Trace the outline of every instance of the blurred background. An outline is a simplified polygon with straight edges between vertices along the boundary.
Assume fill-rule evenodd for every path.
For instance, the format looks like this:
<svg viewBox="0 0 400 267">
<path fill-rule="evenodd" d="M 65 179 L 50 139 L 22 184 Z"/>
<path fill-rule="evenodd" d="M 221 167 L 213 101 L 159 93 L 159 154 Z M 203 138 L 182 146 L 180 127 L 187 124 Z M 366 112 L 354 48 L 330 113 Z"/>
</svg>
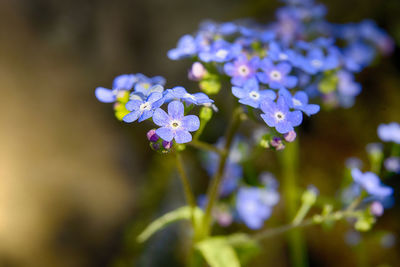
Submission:
<svg viewBox="0 0 400 267">
<path fill-rule="evenodd" d="M 109 87 L 117 74 L 141 72 L 149 76 L 161 75 L 167 78 L 167 87 L 182 85 L 193 91 L 198 91 L 196 84 L 187 82 L 188 62 L 167 60 L 166 52 L 174 46 L 181 35 L 195 31 L 199 23 L 205 19 L 225 21 L 246 17 L 253 17 L 264 22 L 272 20 L 278 3 L 274 0 L 155 0 L 81 1 L 33 0 L 0 0 L 0 86 L 1 90 L 0 111 L 1 126 L 0 137 L 0 266 L 15 267 L 80 266 L 181 266 L 181 253 L 186 233 L 185 229 L 176 225 L 161 232 L 145 245 L 136 244 L 135 237 L 154 218 L 183 204 L 182 191 L 170 158 L 154 154 L 148 146 L 145 135 L 147 128 L 118 122 L 114 117 L 111 105 L 99 103 L 93 95 L 96 86 Z M 354 155 L 366 160 L 365 147 L 367 143 L 377 141 L 376 128 L 381 122 L 400 121 L 400 56 L 398 45 L 394 55 L 365 70 L 358 78 L 364 89 L 353 108 L 321 112 L 308 123 L 301 134 L 301 185 L 315 184 L 323 194 L 333 196 L 340 185 L 345 159 Z M 376 233 L 348 236 L 345 224 L 340 224 L 329 232 L 316 227 L 306 230 L 311 266 L 357 266 L 357 262 L 367 262 L 372 266 L 399 266 L 400 232 L 400 207 L 398 205 L 386 212 L 375 227 Z M 366 18 L 374 19 L 400 44 L 400 0 L 323 0 L 328 7 L 328 19 L 332 22 L 356 22 Z M 264 251 L 249 266 L 288 266 L 287 251 L 283 235 L 264 242 Z M 208 178 L 195 170 L 196 162 L 194 158 L 186 169 L 194 174 L 192 183 L 200 184 L 198 193 L 205 189 Z M 365 240 L 362 245 L 348 246 L 345 238 Z M 399 179 L 387 183 L 400 192 Z M 210 133 L 205 136 L 215 142 L 216 135 Z M 277 167 L 271 167 L 273 172 L 279 175 Z M 278 206 L 277 216 L 282 212 Z"/>
</svg>

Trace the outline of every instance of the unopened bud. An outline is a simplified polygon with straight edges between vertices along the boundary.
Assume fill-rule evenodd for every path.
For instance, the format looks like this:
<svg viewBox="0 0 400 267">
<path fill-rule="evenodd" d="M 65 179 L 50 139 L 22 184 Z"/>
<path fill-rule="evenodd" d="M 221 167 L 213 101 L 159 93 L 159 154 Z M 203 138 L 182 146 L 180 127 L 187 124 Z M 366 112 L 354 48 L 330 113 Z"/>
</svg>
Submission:
<svg viewBox="0 0 400 267">
<path fill-rule="evenodd" d="M 384 212 L 384 208 L 382 204 L 380 202 L 376 201 L 375 201 L 371 204 L 370 209 L 371 213 L 376 216 L 382 216 Z"/>
<path fill-rule="evenodd" d="M 289 132 L 285 134 L 284 133 L 284 137 L 285 141 L 289 142 L 293 142 L 296 138 L 296 132 L 293 130 Z"/>
<path fill-rule="evenodd" d="M 277 137 L 273 137 L 271 141 L 270 140 L 270 145 L 276 149 L 277 150 L 282 150 L 286 147 L 285 146 L 283 143 L 281 138 Z"/>
<path fill-rule="evenodd" d="M 167 149 L 167 150 L 171 148 L 172 146 L 172 141 L 167 141 L 163 140 L 162 143 L 163 148 Z"/>
<path fill-rule="evenodd" d="M 151 129 L 153 130 L 148 131 L 146 135 L 147 135 L 147 139 L 151 142 L 157 142 L 159 138 L 160 137 L 156 134 L 156 130 L 155 129 Z"/>
<path fill-rule="evenodd" d="M 198 81 L 202 79 L 207 72 L 203 65 L 199 62 L 194 62 L 190 70 L 189 71 L 189 79 L 196 81 Z"/>
</svg>

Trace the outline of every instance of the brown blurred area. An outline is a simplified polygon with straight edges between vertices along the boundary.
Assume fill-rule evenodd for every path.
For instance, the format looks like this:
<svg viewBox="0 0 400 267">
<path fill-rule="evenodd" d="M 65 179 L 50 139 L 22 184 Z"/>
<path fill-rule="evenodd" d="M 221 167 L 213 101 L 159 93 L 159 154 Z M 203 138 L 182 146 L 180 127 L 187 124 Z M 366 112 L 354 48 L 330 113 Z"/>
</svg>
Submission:
<svg viewBox="0 0 400 267">
<path fill-rule="evenodd" d="M 171 1 L 159 0 L 139 1 L 135 0 L 105 1 L 3 0 L 0 3 L 0 123 L 0 266 L 20 267 L 74 266 L 161 266 L 165 256 L 178 257 L 179 252 L 164 252 L 173 248 L 172 241 L 178 234 L 176 229 L 145 246 L 131 245 L 136 235 L 150 220 L 182 203 L 182 192 L 177 179 L 167 179 L 153 170 L 165 170 L 164 174 L 172 172 L 169 161 L 154 155 L 143 137 L 147 129 L 119 123 L 113 116 L 112 107 L 98 102 L 94 96 L 94 87 L 111 85 L 113 77 L 119 74 L 141 72 L 149 76 L 161 75 L 167 78 L 168 86 L 188 85 L 186 77 L 187 62 L 173 62 L 167 59 L 166 52 L 173 47 L 180 36 L 196 29 L 199 22 L 207 18 L 223 21 L 252 16 L 265 20 L 270 19 L 278 2 L 257 0 L 242 1 L 236 0 Z M 323 193 L 333 193 L 340 183 L 335 177 L 340 175 L 345 157 L 362 155 L 365 144 L 376 140 L 375 128 L 380 122 L 400 121 L 400 65 L 398 49 L 392 59 L 383 59 L 380 65 L 369 69 L 359 78 L 365 88 L 354 109 L 323 112 L 304 131 L 302 157 L 313 164 L 303 164 L 302 176 L 307 177 L 301 184 L 315 183 Z M 396 16 L 400 9 L 398 0 L 378 1 L 332 1 L 327 1 L 331 18 L 339 22 L 360 20 L 369 17 L 375 19 L 400 41 L 400 19 Z M 351 254 L 343 245 L 342 236 L 324 232 L 325 238 L 319 239 L 320 230 L 309 233 L 310 247 L 315 266 L 354 266 Z M 265 245 L 268 252 L 257 260 L 254 266 L 263 266 L 267 262 L 272 266 L 286 266 L 283 241 L 279 239 Z M 399 232 L 399 211 L 397 207 L 382 223 L 383 227 Z M 392 250 L 391 263 L 400 259 Z M 358 8 L 356 13 L 348 8 L 348 3 Z M 176 260 L 167 260 L 168 266 L 175 266 Z"/>
</svg>

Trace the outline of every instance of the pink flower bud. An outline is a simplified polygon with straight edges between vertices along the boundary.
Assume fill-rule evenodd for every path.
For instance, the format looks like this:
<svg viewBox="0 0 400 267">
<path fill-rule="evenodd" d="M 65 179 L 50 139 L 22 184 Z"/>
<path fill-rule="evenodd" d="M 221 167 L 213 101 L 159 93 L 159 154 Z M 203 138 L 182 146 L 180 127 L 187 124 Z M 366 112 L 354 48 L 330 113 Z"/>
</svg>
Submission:
<svg viewBox="0 0 400 267">
<path fill-rule="evenodd" d="M 285 134 L 284 133 L 284 137 L 285 141 L 289 142 L 293 142 L 296 138 L 296 136 L 297 136 L 295 131 L 294 130 L 289 132 Z"/>
</svg>

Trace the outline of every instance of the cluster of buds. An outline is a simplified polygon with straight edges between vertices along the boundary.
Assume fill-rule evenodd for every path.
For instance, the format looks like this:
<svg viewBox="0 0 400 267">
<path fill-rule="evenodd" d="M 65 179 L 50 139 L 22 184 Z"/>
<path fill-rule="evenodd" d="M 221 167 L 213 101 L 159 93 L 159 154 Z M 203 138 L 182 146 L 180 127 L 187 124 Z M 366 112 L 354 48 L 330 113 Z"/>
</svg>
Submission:
<svg viewBox="0 0 400 267">
<path fill-rule="evenodd" d="M 283 137 L 274 136 L 269 134 L 264 135 L 261 140 L 259 145 L 265 148 L 271 148 L 278 151 L 283 150 L 285 147 L 285 142 L 289 143 L 294 141 L 296 138 L 296 133 L 295 131 L 291 131 L 283 135 Z"/>
<path fill-rule="evenodd" d="M 168 153 L 170 152 L 173 145 L 172 141 L 167 141 L 163 140 L 156 134 L 156 130 L 154 129 L 151 130 L 146 133 L 147 137 L 147 138 L 150 142 L 150 146 L 153 150 L 164 154 L 164 153 Z"/>
</svg>

